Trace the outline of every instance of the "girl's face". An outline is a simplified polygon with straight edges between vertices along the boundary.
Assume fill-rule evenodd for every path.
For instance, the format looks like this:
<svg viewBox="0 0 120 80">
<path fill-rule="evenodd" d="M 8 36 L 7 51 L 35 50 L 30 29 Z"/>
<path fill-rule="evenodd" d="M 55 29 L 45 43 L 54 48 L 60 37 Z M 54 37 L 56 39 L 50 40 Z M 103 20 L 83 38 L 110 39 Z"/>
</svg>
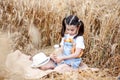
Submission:
<svg viewBox="0 0 120 80">
<path fill-rule="evenodd" d="M 74 25 L 66 25 L 66 33 L 71 35 L 72 36 L 76 34 L 77 34 L 78 30 L 79 30 L 78 27 L 77 27 Z"/>
</svg>

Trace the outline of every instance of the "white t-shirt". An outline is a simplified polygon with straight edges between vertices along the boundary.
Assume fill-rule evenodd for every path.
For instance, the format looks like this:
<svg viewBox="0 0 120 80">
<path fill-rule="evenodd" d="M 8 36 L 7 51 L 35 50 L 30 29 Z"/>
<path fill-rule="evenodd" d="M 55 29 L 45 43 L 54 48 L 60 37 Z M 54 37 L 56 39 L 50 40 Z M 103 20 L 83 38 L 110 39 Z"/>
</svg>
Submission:
<svg viewBox="0 0 120 80">
<path fill-rule="evenodd" d="M 84 40 L 83 36 L 78 36 L 75 38 L 76 48 L 78 48 L 85 49 Z M 60 44 L 62 46 L 64 46 L 64 37 L 63 37 Z"/>
</svg>

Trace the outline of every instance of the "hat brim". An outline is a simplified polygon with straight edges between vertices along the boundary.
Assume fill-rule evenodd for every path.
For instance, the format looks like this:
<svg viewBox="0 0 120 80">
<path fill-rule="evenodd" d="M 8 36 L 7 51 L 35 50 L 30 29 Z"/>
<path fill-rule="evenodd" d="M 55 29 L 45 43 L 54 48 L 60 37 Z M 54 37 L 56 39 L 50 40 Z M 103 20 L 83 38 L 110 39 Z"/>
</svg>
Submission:
<svg viewBox="0 0 120 80">
<path fill-rule="evenodd" d="M 42 66 L 46 64 L 50 61 L 50 57 L 47 57 L 45 61 L 45 62 L 37 64 L 32 63 L 31 66 L 32 67 L 37 68 Z"/>
</svg>

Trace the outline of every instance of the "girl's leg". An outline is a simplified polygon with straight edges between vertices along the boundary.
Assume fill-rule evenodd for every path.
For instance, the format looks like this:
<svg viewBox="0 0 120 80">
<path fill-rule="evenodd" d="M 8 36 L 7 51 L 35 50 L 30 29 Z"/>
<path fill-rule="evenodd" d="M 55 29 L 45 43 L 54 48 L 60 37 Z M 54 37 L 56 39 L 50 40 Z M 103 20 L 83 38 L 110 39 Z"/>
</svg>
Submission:
<svg viewBox="0 0 120 80">
<path fill-rule="evenodd" d="M 54 70 L 60 73 L 69 72 L 73 71 L 75 70 L 68 65 L 66 64 L 61 64 L 57 66 Z"/>
</svg>

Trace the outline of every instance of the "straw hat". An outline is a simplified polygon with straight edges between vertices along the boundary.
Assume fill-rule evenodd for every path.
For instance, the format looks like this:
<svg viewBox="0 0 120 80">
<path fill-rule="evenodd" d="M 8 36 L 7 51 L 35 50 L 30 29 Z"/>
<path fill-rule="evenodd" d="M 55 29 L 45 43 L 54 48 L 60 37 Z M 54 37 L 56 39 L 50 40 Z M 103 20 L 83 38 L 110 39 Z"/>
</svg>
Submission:
<svg viewBox="0 0 120 80">
<path fill-rule="evenodd" d="M 50 58 L 51 57 L 47 57 L 44 53 L 41 52 L 39 53 L 34 56 L 33 57 L 33 64 L 32 62 L 31 67 L 39 67 L 44 65 L 49 62 Z"/>
</svg>

